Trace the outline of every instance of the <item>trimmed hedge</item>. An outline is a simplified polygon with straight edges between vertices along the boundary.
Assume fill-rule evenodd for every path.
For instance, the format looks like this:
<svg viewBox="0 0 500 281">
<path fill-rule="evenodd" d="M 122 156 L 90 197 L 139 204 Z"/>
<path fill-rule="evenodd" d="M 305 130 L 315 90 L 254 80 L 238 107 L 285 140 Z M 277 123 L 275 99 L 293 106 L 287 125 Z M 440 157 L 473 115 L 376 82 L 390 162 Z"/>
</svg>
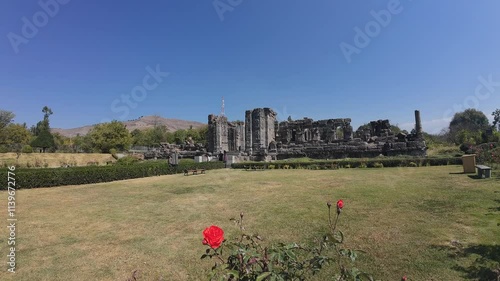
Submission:
<svg viewBox="0 0 500 281">
<path fill-rule="evenodd" d="M 129 165 L 96 166 L 40 169 L 15 169 L 16 189 L 24 189 L 70 185 L 91 184 L 96 183 L 137 178 L 181 173 L 186 169 L 207 169 L 205 170 L 225 168 L 223 162 L 215 162 L 180 164 L 174 168 L 170 166 L 164 161 L 154 161 Z M 0 189 L 5 190 L 7 187 L 2 185 Z"/>
<path fill-rule="evenodd" d="M 462 159 L 459 157 L 450 157 L 448 158 L 395 158 L 359 159 L 349 159 L 329 160 L 325 160 L 301 162 L 294 162 L 278 161 L 270 163 L 261 162 L 239 163 L 232 164 L 232 168 L 241 169 L 252 167 L 268 169 L 268 168 L 275 169 L 325 169 L 348 168 L 362 168 L 385 167 L 406 167 L 429 166 L 458 165 L 462 165 Z"/>
</svg>

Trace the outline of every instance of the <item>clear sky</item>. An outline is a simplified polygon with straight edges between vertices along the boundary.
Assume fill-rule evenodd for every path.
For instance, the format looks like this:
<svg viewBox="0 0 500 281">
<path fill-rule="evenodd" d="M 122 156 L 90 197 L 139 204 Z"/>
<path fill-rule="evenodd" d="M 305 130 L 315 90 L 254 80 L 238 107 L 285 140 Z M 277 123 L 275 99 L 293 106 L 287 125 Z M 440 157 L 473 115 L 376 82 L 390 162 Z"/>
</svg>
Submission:
<svg viewBox="0 0 500 281">
<path fill-rule="evenodd" d="M 385 119 L 411 130 L 415 108 L 421 110 L 424 131 L 437 132 L 447 125 L 452 114 L 474 106 L 490 117 L 494 109 L 500 107 L 500 1 L 430 0 L 356 0 L 276 0 L 272 1 L 242 0 L 175 0 L 122 1 L 100 0 L 26 0 L 22 1 L 0 1 L 0 109 L 14 111 L 17 122 L 32 125 L 43 118 L 41 108 L 46 105 L 52 108 L 51 127 L 71 128 L 113 119 L 124 120 L 156 114 L 166 117 L 206 122 L 208 113 L 220 114 L 221 96 L 225 97 L 225 113 L 232 120 L 243 120 L 245 110 L 260 107 L 272 107 L 281 119 L 310 117 L 314 119 L 352 118 L 354 128 L 372 120 Z"/>
</svg>

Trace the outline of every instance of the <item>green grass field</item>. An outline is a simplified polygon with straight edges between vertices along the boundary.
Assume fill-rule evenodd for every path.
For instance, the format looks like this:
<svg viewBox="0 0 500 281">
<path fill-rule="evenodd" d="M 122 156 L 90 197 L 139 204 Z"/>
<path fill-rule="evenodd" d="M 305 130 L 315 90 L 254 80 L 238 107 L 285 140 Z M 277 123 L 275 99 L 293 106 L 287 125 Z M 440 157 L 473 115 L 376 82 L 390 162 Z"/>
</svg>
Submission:
<svg viewBox="0 0 500 281">
<path fill-rule="evenodd" d="M 269 242 L 308 242 L 324 233 L 327 226 L 327 201 L 345 200 L 345 205 L 339 228 L 345 233 L 347 246 L 366 251 L 357 264 L 359 268 L 372 273 L 379 280 L 398 280 L 405 274 L 412 280 L 475 280 L 488 273 L 484 266 L 500 258 L 500 178 L 496 170 L 491 179 L 478 180 L 463 174 L 460 166 L 440 167 L 320 170 L 267 170 L 263 171 L 213 170 L 204 175 L 191 176 L 173 175 L 100 184 L 17 191 L 17 273 L 7 273 L 7 192 L 0 192 L 0 205 L 5 208 L 0 214 L 0 220 L 4 225 L 0 233 L 0 255 L 3 260 L 0 280 L 65 280 L 127 280 L 134 270 L 139 270 L 140 280 L 204 280 L 212 264 L 199 258 L 206 248 L 201 244 L 203 228 L 215 223 L 225 230 L 227 238 L 235 237 L 239 231 L 229 219 L 245 211 L 247 232 L 257 232 Z M 326 280 L 331 271 L 327 270 L 313 280 Z M 487 258 L 483 262 L 473 263 L 479 257 Z"/>
</svg>

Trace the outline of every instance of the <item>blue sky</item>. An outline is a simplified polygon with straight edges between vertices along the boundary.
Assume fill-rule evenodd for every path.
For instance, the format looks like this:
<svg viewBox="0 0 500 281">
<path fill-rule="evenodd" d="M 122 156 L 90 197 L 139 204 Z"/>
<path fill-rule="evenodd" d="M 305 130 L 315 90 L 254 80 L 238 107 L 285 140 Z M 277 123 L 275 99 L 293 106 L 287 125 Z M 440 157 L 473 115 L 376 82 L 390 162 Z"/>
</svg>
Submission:
<svg viewBox="0 0 500 281">
<path fill-rule="evenodd" d="M 244 110 L 260 107 L 272 107 L 281 119 L 310 117 L 318 119 L 351 117 L 355 127 L 372 120 L 387 119 L 408 129 L 413 125 L 413 110 L 420 109 L 425 131 L 436 132 L 447 125 L 452 114 L 474 106 L 490 117 L 492 111 L 500 106 L 500 2 L 493 0 L 475 1 L 453 0 L 442 1 L 422 0 L 338 1 L 328 0 L 303 1 L 197 0 L 102 1 L 92 0 L 0 1 L 0 109 L 14 111 L 17 122 L 33 124 L 42 119 L 41 108 L 46 105 L 52 108 L 51 127 L 71 128 L 113 119 L 124 120 L 156 114 L 166 117 L 206 122 L 208 113 L 220 113 L 221 96 L 225 96 L 226 114 L 231 120 L 244 119 Z M 161 72 L 154 78 L 150 72 Z"/>
</svg>

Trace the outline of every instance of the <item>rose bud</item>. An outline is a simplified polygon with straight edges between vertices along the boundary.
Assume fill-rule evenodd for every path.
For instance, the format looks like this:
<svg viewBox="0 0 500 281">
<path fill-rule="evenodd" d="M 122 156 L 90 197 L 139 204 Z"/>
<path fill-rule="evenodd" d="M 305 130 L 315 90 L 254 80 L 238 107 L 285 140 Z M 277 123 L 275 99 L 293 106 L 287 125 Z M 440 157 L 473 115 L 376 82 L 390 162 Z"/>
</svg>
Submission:
<svg viewBox="0 0 500 281">
<path fill-rule="evenodd" d="M 337 203 L 337 214 L 340 214 L 342 209 L 344 205 L 343 200 L 338 200 Z"/>
<path fill-rule="evenodd" d="M 344 204 L 343 200 L 338 200 L 337 203 L 337 207 L 338 209 L 342 209 L 344 205 Z"/>
</svg>

